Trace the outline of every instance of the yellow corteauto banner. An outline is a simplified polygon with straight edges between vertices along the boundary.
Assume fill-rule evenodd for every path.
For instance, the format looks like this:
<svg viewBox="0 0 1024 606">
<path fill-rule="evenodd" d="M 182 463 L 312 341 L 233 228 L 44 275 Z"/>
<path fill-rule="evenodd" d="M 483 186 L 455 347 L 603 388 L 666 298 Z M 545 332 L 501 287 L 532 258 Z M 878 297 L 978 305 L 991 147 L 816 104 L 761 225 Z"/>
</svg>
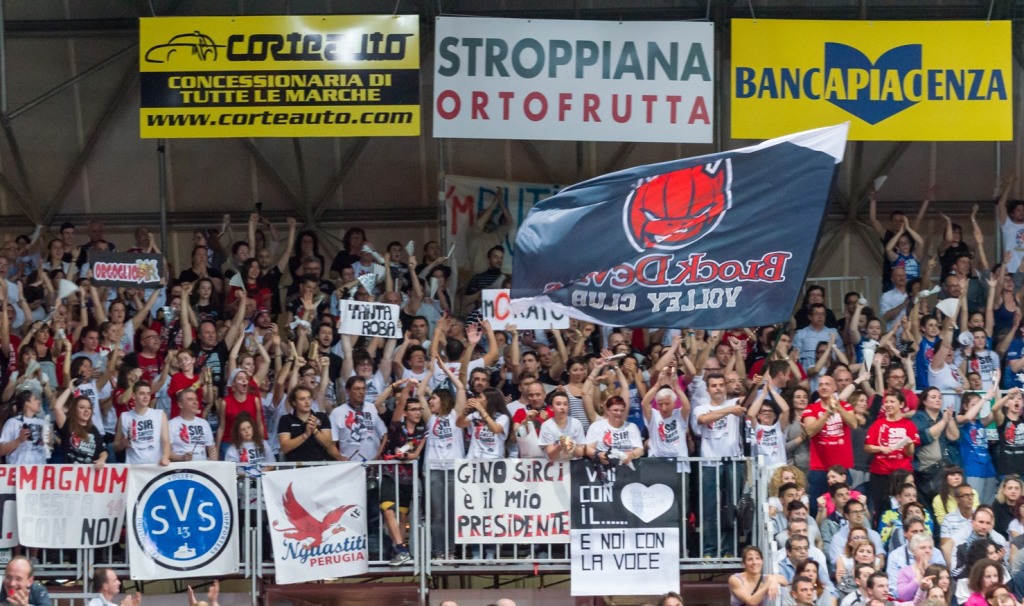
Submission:
<svg viewBox="0 0 1024 606">
<path fill-rule="evenodd" d="M 732 24 L 731 111 L 732 137 L 762 139 L 850 120 L 851 140 L 1008 140 L 1012 138 L 1012 86 L 1011 25 L 1009 21 L 969 22 L 890 22 L 733 19 Z"/>
<path fill-rule="evenodd" d="M 414 15 L 360 16 L 161 17 L 140 19 L 141 133 L 142 138 L 416 136 L 420 134 L 419 71 L 419 18 Z"/>
</svg>

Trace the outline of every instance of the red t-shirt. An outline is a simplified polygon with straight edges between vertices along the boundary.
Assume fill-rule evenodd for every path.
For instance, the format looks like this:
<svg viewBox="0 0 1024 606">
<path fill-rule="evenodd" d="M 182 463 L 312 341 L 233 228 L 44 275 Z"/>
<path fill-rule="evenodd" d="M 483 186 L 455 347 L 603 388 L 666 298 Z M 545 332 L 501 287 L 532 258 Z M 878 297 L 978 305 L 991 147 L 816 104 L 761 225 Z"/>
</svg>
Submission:
<svg viewBox="0 0 1024 606">
<path fill-rule="evenodd" d="M 143 380 L 152 383 L 160 376 L 163 362 L 162 356 L 158 353 L 156 356 L 151 358 L 146 356 L 142 353 L 138 351 L 137 358 L 139 367 L 142 371 L 142 376 Z"/>
<path fill-rule="evenodd" d="M 192 388 L 196 391 L 199 401 L 199 410 L 197 414 L 201 417 L 204 406 L 202 384 L 202 376 L 198 374 L 191 378 L 187 377 L 183 372 L 178 372 L 171 376 L 168 390 L 168 394 L 171 400 L 171 418 L 176 417 L 180 415 L 180 410 L 178 406 L 176 397 L 177 393 L 187 388 Z"/>
<path fill-rule="evenodd" d="M 810 438 L 809 446 L 810 458 L 810 470 L 827 471 L 832 465 L 841 465 L 848 468 L 853 468 L 854 464 L 851 436 L 851 430 L 838 413 L 832 413 L 821 430 L 817 434 Z M 817 419 L 824 414 L 828 414 L 820 400 L 809 405 L 802 415 L 801 420 L 809 418 Z M 846 402 L 840 401 L 839 405 L 852 414 L 854 408 Z"/>
<path fill-rule="evenodd" d="M 515 413 L 512 420 L 513 425 L 525 422 L 527 418 L 528 407 L 519 410 Z M 538 415 L 536 418 L 536 422 L 534 425 L 535 432 L 539 435 L 540 427 L 543 422 Z M 553 418 L 554 414 L 552 409 L 549 407 L 545 407 L 546 415 L 545 420 Z"/>
<path fill-rule="evenodd" d="M 920 445 L 920 438 L 915 424 L 908 419 L 902 418 L 895 421 L 891 421 L 882 416 L 871 425 L 866 435 L 865 444 L 869 445 L 887 447 L 895 447 L 906 438 L 916 445 Z M 900 449 L 887 454 L 881 452 L 875 453 L 869 469 L 872 474 L 888 475 L 897 470 L 903 469 L 909 471 L 913 470 L 912 457 L 908 457 L 901 447 Z"/>
<path fill-rule="evenodd" d="M 125 389 L 118 387 L 113 390 L 112 402 L 118 418 L 120 418 L 121 414 L 134 408 L 134 399 L 130 398 L 127 404 L 120 404 L 120 396 L 125 393 Z"/>
<path fill-rule="evenodd" d="M 257 424 L 259 420 L 257 409 L 260 406 L 258 397 L 252 392 L 248 392 L 244 401 L 237 400 L 232 393 L 224 398 L 224 407 L 223 412 L 224 418 L 222 422 L 224 428 L 223 441 L 229 444 L 232 440 L 234 419 L 242 412 L 247 412 Z M 266 438 L 266 428 L 263 429 L 264 437 Z"/>
<path fill-rule="evenodd" d="M 916 393 L 911 390 L 903 388 L 902 391 L 906 402 L 902 408 L 902 412 L 906 413 L 917 410 L 919 405 L 919 399 Z"/>
</svg>

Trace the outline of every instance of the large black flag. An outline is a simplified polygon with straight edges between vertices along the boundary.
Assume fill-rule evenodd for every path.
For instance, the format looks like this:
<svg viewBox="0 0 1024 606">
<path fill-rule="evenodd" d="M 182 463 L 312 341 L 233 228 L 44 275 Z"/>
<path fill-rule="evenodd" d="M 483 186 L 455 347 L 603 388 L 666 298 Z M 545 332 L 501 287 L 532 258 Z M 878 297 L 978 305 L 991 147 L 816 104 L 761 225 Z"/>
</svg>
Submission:
<svg viewBox="0 0 1024 606">
<path fill-rule="evenodd" d="M 843 156 L 848 126 L 844 124 L 791 135 L 743 149 L 624 170 L 574 185 L 537 204 L 520 227 L 516 240 L 512 289 L 513 298 L 564 306 L 571 316 L 608 325 L 626 326 L 719 328 L 764 325 L 788 319 L 808 269 L 817 240 L 834 173 Z"/>
</svg>

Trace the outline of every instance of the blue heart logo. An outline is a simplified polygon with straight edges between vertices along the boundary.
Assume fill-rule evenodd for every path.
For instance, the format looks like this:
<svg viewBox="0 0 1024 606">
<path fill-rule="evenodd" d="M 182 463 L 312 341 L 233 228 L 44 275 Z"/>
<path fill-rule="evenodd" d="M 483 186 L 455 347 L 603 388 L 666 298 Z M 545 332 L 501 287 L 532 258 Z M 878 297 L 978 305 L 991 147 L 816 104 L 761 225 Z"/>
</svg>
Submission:
<svg viewBox="0 0 1024 606">
<path fill-rule="evenodd" d="M 834 76 L 842 79 L 847 98 L 841 98 L 833 92 L 826 100 L 872 125 L 876 124 L 914 105 L 918 102 L 907 99 L 904 84 L 907 75 L 914 70 L 920 70 L 922 65 L 922 47 L 918 44 L 903 45 L 886 51 L 873 63 L 857 48 L 838 43 L 825 43 L 825 86 Z M 863 88 L 857 87 L 852 70 L 861 70 L 869 75 Z M 886 79 L 895 79 L 898 94 L 887 92 Z M 832 70 L 838 70 L 840 74 L 832 75 Z M 870 98 L 873 91 L 878 98 Z"/>
</svg>

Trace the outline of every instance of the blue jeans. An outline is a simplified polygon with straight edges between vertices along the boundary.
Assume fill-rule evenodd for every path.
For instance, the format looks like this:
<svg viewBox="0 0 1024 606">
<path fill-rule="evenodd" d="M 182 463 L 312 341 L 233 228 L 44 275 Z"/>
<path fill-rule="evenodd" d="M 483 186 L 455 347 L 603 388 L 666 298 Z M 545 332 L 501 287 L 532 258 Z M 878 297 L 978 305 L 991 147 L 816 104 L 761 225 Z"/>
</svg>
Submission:
<svg viewBox="0 0 1024 606">
<path fill-rule="evenodd" d="M 722 505 L 727 504 L 735 506 L 740 495 L 738 488 L 740 484 L 739 478 L 734 477 L 733 463 L 724 463 L 717 467 L 701 466 L 701 519 L 703 556 L 720 557 L 724 554 L 735 554 L 735 519 L 726 521 L 721 518 Z"/>
<path fill-rule="evenodd" d="M 828 493 L 827 471 L 812 470 L 807 472 L 807 492 L 809 499 L 810 516 L 813 518 L 817 516 L 817 498 L 822 495 Z"/>
</svg>

